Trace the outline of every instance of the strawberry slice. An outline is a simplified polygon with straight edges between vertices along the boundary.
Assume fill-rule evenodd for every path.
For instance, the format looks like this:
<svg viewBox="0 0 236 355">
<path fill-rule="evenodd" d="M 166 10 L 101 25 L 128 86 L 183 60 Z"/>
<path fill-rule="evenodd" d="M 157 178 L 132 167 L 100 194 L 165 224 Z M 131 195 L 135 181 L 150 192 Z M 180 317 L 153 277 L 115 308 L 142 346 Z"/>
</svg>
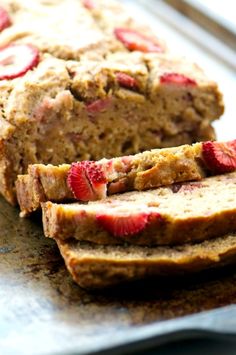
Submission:
<svg viewBox="0 0 236 355">
<path fill-rule="evenodd" d="M 133 29 L 125 28 L 117 28 L 113 31 L 117 39 L 123 43 L 125 47 L 131 51 L 135 51 L 136 50 L 144 52 L 163 52 L 164 50 L 159 43 L 158 43 L 156 38 L 149 37 L 140 33 L 137 31 Z"/>
<path fill-rule="evenodd" d="M 96 6 L 93 0 L 83 0 L 83 3 L 84 7 L 85 7 L 90 10 L 95 8 Z"/>
<path fill-rule="evenodd" d="M 236 170 L 236 139 L 228 142 L 212 142 L 210 141 L 202 143 L 202 147 L 203 149 L 202 154 L 205 162 L 208 167 L 212 172 L 219 173 L 224 173 L 231 172 Z"/>
<path fill-rule="evenodd" d="M 125 236 L 133 235 L 138 233 L 142 231 L 145 227 L 148 222 L 149 213 L 139 212 L 134 213 L 126 212 L 120 211 L 122 212 L 117 212 L 101 213 L 97 213 L 96 218 L 99 225 L 113 235 L 118 237 Z"/>
<path fill-rule="evenodd" d="M 0 32 L 3 31 L 3 30 L 11 25 L 11 21 L 9 16 L 7 12 L 4 8 L 0 7 Z"/>
<path fill-rule="evenodd" d="M 116 74 L 116 79 L 120 85 L 126 88 L 133 89 L 137 89 L 138 85 L 137 80 L 129 75 L 125 73 L 119 72 L 117 73 Z"/>
<path fill-rule="evenodd" d="M 188 86 L 196 86 L 197 84 L 197 82 L 195 80 L 188 77 L 182 74 L 174 73 L 164 73 L 160 78 L 160 82 L 166 84 L 174 84 Z"/>
<path fill-rule="evenodd" d="M 69 187 L 73 193 L 76 198 L 82 201 L 87 201 L 101 199 L 106 197 L 106 192 L 107 180 L 101 166 L 97 164 L 93 161 L 84 161 L 72 164 L 68 174 L 67 183 Z"/>
<path fill-rule="evenodd" d="M 17 44 L 12 44 L 8 46 L 0 49 L 0 80 L 7 79 L 13 79 L 24 75 L 27 71 L 31 69 L 37 65 L 39 61 L 39 54 L 38 49 L 31 45 Z"/>
<path fill-rule="evenodd" d="M 106 110 L 106 109 L 109 105 L 111 101 L 110 97 L 105 99 L 100 99 L 96 100 L 93 102 L 89 104 L 87 104 L 86 108 L 88 112 L 93 114 L 96 113 Z"/>
</svg>

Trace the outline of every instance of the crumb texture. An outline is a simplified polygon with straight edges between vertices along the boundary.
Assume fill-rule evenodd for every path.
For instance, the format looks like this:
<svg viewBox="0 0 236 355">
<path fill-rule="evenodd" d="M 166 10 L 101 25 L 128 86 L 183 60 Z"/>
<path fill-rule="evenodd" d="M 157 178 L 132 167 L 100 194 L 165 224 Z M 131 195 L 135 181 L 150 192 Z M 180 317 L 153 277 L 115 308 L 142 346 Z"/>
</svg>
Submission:
<svg viewBox="0 0 236 355">
<path fill-rule="evenodd" d="M 98 288 L 110 286 L 120 283 L 143 278 L 148 277 L 185 275 L 225 265 L 236 261 L 236 240 L 235 235 L 226 235 L 226 236 L 203 242 L 199 244 L 187 244 L 177 247 L 151 247 L 128 246 L 124 248 L 121 246 L 102 246 L 73 240 L 64 242 L 57 240 L 60 251 L 73 278 L 80 286 L 87 288 Z"/>
</svg>

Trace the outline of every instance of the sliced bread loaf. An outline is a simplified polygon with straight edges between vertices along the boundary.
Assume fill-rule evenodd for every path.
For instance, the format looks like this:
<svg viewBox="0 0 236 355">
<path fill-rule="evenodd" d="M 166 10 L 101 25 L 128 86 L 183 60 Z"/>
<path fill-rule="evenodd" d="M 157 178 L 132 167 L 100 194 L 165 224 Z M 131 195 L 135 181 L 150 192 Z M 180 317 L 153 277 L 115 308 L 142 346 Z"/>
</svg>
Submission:
<svg viewBox="0 0 236 355">
<path fill-rule="evenodd" d="M 95 201 L 84 204 L 75 203 L 69 204 L 57 204 L 50 202 L 42 203 L 44 232 L 46 236 L 64 240 L 73 237 L 79 240 L 88 241 L 100 244 L 121 244 L 125 243 L 145 245 L 163 245 L 182 244 L 189 241 L 200 241 L 236 231 L 236 172 L 203 179 L 199 182 L 189 182 L 142 192 L 130 192 L 114 195 L 100 201 Z"/>
</svg>

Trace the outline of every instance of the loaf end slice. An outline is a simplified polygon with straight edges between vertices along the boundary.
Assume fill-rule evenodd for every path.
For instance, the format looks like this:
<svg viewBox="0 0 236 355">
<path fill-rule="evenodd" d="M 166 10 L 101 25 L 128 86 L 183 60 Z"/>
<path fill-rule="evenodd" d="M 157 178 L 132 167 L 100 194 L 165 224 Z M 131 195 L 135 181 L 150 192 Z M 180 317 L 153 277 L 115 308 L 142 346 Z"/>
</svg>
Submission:
<svg viewBox="0 0 236 355">
<path fill-rule="evenodd" d="M 199 244 L 187 244 L 177 247 L 156 247 L 152 248 L 148 247 L 130 246 L 104 246 L 72 240 L 68 241 L 63 241 L 57 240 L 57 243 L 66 265 L 74 280 L 81 286 L 85 288 L 101 288 L 139 279 L 162 276 L 167 277 L 178 275 L 185 275 L 199 272 L 207 269 L 216 268 L 236 261 L 236 235 L 228 235 L 211 240 L 203 242 Z"/>
</svg>

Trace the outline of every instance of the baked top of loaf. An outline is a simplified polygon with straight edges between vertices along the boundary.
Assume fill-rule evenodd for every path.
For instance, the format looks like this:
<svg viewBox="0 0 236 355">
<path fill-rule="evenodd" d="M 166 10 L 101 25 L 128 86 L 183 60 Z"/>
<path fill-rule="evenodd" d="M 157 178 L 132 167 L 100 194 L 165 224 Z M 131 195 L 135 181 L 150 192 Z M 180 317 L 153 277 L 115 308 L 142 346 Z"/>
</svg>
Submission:
<svg viewBox="0 0 236 355">
<path fill-rule="evenodd" d="M 44 232 L 46 236 L 64 240 L 70 238 L 101 244 L 125 244 L 123 243 L 146 245 L 165 245 L 182 244 L 189 241 L 193 242 L 208 239 L 236 231 L 236 209 L 234 197 L 236 193 L 236 172 L 207 178 L 197 182 L 187 182 L 141 192 L 131 192 L 114 195 L 100 201 L 94 201 L 84 204 L 75 203 L 69 204 L 59 204 L 48 202 L 42 204 Z"/>
<path fill-rule="evenodd" d="M 208 79 L 200 68 L 184 58 L 173 58 L 166 55 L 148 54 L 136 52 L 132 53 L 117 53 L 109 54 L 105 60 L 101 61 L 88 60 L 82 61 L 64 61 L 48 55 L 42 56 L 37 67 L 32 71 L 28 71 L 24 76 L 10 80 L 0 80 L 2 114 L 4 119 L 13 125 L 17 125 L 23 122 L 42 119 L 43 112 L 36 112 L 36 108 L 43 110 L 43 106 L 39 108 L 42 98 L 46 107 L 46 100 L 57 99 L 58 94 L 62 96 L 67 94 L 73 99 L 84 104 L 90 104 L 99 99 L 104 100 L 113 97 L 111 96 L 136 98 L 137 103 L 144 103 L 144 99 L 154 101 L 165 93 L 171 95 L 178 92 L 183 95 L 191 95 L 184 100 L 187 108 L 190 102 L 193 109 L 202 111 L 202 116 L 207 107 L 202 107 L 204 100 L 209 100 L 209 105 L 216 100 L 222 106 L 210 108 L 215 110 L 205 113 L 208 120 L 214 120 L 215 116 L 222 113 L 223 106 L 220 93 L 215 82 Z M 163 74 L 174 72 L 190 78 L 197 83 L 189 86 L 184 83 L 176 83 L 170 78 L 170 82 L 162 82 Z M 116 76 L 121 73 L 129 75 L 136 83 L 134 87 L 130 87 Z M 169 114 L 174 114 L 178 103 L 172 102 L 168 108 Z M 161 103 L 159 114 L 164 113 L 166 109 Z M 59 97 L 53 106 L 54 110 L 57 108 Z M 47 109 L 51 104 L 47 102 Z"/>
<path fill-rule="evenodd" d="M 236 260 L 236 235 L 227 235 L 225 236 L 195 244 L 186 244 L 181 246 L 167 247 L 156 247 L 126 246 L 97 245 L 93 243 L 83 242 L 72 240 L 64 241 L 56 240 L 67 267 L 73 278 L 80 286 L 87 288 L 100 288 L 110 286 L 124 282 L 156 276 L 164 276 L 164 277 L 189 274 L 235 262 Z"/>
<path fill-rule="evenodd" d="M 116 36 L 115 29 L 134 30 L 141 38 L 145 35 L 157 44 L 157 48 L 161 52 L 167 50 L 163 40 L 156 37 L 149 27 L 142 25 L 135 21 L 119 2 L 111 0 L 97 0 L 93 1 L 93 6 L 88 6 L 88 1 L 78 0 L 52 0 L 48 1 L 34 0 L 16 0 L 12 1 L 8 0 L 4 0 L 1 5 L 7 12 L 10 19 L 10 23 L 6 29 L 1 33 L 0 42 L 1 47 L 13 42 L 16 43 L 30 43 L 37 47 L 41 52 L 48 53 L 59 58 L 70 59 L 79 59 L 84 56 L 95 58 L 101 57 L 110 52 L 119 51 L 127 52 L 129 50 L 125 44 Z"/>
<path fill-rule="evenodd" d="M 16 183 L 18 203 L 21 209 L 21 216 L 27 215 L 41 207 L 39 203 L 48 201 L 59 202 L 76 200 L 85 201 L 102 199 L 112 194 L 134 190 L 140 191 L 190 180 L 196 181 L 210 175 L 216 175 L 224 172 L 236 170 L 236 140 L 228 142 L 205 142 L 171 148 L 155 149 L 133 155 L 108 159 L 102 159 L 98 161 L 84 161 L 71 164 L 63 164 L 58 166 L 39 164 L 29 165 L 27 175 L 19 175 Z"/>
</svg>

